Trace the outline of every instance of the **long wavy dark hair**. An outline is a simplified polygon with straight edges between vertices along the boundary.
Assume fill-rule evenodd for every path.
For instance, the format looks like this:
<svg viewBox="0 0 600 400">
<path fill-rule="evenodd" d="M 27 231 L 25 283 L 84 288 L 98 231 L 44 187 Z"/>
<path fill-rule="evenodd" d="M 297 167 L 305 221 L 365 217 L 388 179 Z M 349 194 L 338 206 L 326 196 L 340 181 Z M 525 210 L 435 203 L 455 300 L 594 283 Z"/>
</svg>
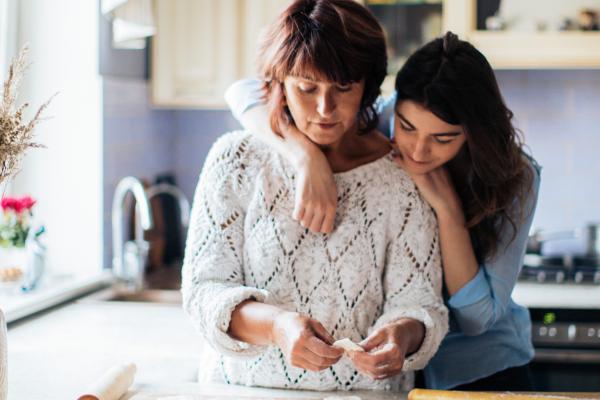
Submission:
<svg viewBox="0 0 600 400">
<path fill-rule="evenodd" d="M 279 123 L 294 124 L 288 108 L 284 105 L 283 82 L 286 76 L 300 76 L 315 79 L 319 78 L 342 84 L 356 82 L 365 79 L 364 90 L 358 115 L 360 132 L 368 132 L 377 126 L 378 118 L 374 108 L 374 103 L 380 93 L 380 87 L 386 75 L 387 59 L 385 40 L 382 28 L 371 12 L 365 7 L 353 0 L 296 0 L 271 24 L 261 38 L 258 57 L 258 72 L 264 83 L 263 88 L 270 112 L 271 126 L 274 132 L 280 133 Z"/>
<path fill-rule="evenodd" d="M 511 225 L 513 234 L 511 241 L 515 238 L 519 221 L 525 216 L 515 214 L 515 199 L 519 200 L 522 211 L 533 179 L 533 171 L 522 150 L 523 143 L 519 133 L 512 124 L 513 113 L 507 108 L 501 94 L 492 68 L 482 53 L 469 43 L 460 39 L 449 31 L 444 37 L 431 41 L 411 55 L 397 75 L 395 86 L 398 96 L 397 101 L 410 100 L 420 104 L 449 124 L 462 125 L 466 136 L 466 143 L 455 158 L 446 164 L 463 206 L 468 227 L 478 261 L 482 262 L 496 255 L 502 232 L 507 223 Z"/>
</svg>

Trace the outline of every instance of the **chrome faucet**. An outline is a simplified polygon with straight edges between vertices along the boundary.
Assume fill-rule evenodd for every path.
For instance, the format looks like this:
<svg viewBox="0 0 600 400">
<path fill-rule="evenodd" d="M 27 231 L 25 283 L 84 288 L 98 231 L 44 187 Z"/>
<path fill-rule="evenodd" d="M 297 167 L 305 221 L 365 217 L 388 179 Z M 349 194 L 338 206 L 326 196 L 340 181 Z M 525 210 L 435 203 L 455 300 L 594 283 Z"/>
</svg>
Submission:
<svg viewBox="0 0 600 400">
<path fill-rule="evenodd" d="M 146 192 L 149 199 L 151 199 L 155 196 L 161 194 L 169 194 L 173 196 L 178 202 L 179 207 L 181 224 L 183 228 L 187 228 L 189 226 L 190 214 L 190 205 L 189 201 L 181 189 L 176 186 L 169 184 L 165 183 L 161 183 L 156 185 L 149 188 Z"/>
<path fill-rule="evenodd" d="M 142 184 L 137 178 L 131 177 L 125 177 L 117 185 L 113 199 L 112 212 L 113 256 L 113 272 L 115 276 L 123 281 L 129 286 L 136 290 L 141 290 L 143 287 L 143 281 L 145 264 L 149 247 L 148 242 L 143 239 L 143 230 L 150 230 L 153 226 L 153 222 L 149 200 L 145 190 Z M 126 196 L 128 192 L 132 193 L 136 203 L 136 215 L 139 215 L 139 224 L 141 229 L 135 229 L 135 240 L 124 243 L 123 236 L 123 216 Z"/>
</svg>

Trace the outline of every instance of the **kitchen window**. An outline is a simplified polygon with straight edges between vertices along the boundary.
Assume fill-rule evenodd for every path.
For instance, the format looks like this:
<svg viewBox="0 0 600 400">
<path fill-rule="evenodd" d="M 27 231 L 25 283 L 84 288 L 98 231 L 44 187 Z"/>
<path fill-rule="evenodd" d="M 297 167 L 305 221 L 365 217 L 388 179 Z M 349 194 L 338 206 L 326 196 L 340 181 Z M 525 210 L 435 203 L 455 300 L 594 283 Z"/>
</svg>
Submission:
<svg viewBox="0 0 600 400">
<path fill-rule="evenodd" d="M 34 210 L 36 220 L 45 226 L 46 264 L 44 275 L 36 288 L 24 294 L 18 287 L 7 285 L 0 289 L 0 304 L 9 321 L 107 283 L 110 278 L 103 269 L 102 250 L 103 191 L 102 170 L 102 83 L 98 70 L 98 28 L 99 12 L 97 2 L 63 2 L 0 0 L 0 60 L 4 81 L 7 62 L 25 43 L 29 46 L 28 67 L 20 88 L 16 104 L 29 103 L 24 120 L 29 121 L 39 106 L 56 93 L 55 97 L 44 113 L 45 119 L 34 130 L 34 141 L 43 145 L 42 149 L 31 149 L 23 160 L 21 170 L 2 194 L 20 197 L 30 194 L 37 202 Z M 0 255 L 7 250 L 0 246 Z"/>
</svg>

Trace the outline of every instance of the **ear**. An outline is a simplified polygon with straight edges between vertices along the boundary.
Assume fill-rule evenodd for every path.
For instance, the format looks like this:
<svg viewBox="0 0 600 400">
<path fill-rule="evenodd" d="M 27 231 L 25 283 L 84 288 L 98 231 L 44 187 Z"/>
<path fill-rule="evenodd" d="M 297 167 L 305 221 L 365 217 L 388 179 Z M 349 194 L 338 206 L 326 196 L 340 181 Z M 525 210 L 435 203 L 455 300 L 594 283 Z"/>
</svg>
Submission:
<svg viewBox="0 0 600 400">
<path fill-rule="evenodd" d="M 282 81 L 280 84 L 281 85 L 282 101 L 282 105 L 285 107 L 287 107 L 287 97 L 285 85 Z"/>
</svg>

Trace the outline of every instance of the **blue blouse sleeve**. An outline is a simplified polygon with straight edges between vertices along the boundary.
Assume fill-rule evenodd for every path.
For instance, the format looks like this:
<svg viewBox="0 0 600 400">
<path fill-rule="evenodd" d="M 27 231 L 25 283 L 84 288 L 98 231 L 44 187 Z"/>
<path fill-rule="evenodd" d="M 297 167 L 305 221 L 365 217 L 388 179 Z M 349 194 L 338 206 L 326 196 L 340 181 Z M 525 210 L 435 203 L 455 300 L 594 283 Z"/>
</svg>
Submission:
<svg viewBox="0 0 600 400">
<path fill-rule="evenodd" d="M 390 97 L 386 98 L 380 97 L 376 100 L 375 107 L 377 113 L 379 117 L 379 122 L 378 129 L 386 136 L 390 138 L 393 136 L 394 128 L 394 113 L 397 94 L 394 92 Z"/>
<path fill-rule="evenodd" d="M 531 159 L 534 176 L 530 193 L 525 203 L 522 223 L 518 226 L 516 236 L 511 243 L 512 231 L 510 226 L 505 228 L 498 248 L 499 252 L 495 257 L 482 265 L 475 277 L 448 299 L 448 305 L 451 309 L 463 333 L 467 335 L 479 335 L 491 328 L 505 313 L 511 301 L 511 296 L 522 265 L 528 236 L 536 206 L 540 182 L 539 167 Z"/>
<path fill-rule="evenodd" d="M 241 123 L 241 115 L 248 110 L 264 102 L 262 100 L 261 81 L 257 79 L 243 79 L 235 82 L 227 89 L 224 95 L 226 101 L 234 117 Z"/>
</svg>

